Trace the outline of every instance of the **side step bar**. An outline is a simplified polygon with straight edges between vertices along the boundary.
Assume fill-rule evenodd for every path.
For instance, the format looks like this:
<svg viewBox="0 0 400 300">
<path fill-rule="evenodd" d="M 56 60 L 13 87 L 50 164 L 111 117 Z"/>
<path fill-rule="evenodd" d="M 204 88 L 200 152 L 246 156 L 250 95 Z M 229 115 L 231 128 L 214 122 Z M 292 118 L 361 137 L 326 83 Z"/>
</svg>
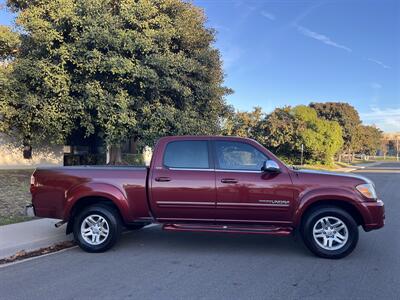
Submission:
<svg viewBox="0 0 400 300">
<path fill-rule="evenodd" d="M 164 224 L 163 229 L 167 231 L 181 231 L 204 232 L 215 232 L 234 233 L 257 234 L 284 236 L 290 235 L 293 231 L 293 228 L 289 227 L 264 226 L 260 225 L 237 225 L 233 224 L 227 225 L 201 224 Z"/>
</svg>

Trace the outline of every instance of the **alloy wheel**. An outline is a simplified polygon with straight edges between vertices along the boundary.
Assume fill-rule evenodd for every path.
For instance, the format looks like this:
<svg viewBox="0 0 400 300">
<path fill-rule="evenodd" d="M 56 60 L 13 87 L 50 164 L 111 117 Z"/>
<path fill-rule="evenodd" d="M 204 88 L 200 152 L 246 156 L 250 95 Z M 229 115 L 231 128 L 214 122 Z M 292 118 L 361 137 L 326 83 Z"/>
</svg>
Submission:
<svg viewBox="0 0 400 300">
<path fill-rule="evenodd" d="M 104 242 L 107 238 L 109 234 L 110 229 L 107 220 L 103 217 L 97 214 L 93 214 L 88 216 L 82 221 L 81 228 L 81 235 L 85 242 L 91 245 L 98 245 Z"/>
<path fill-rule="evenodd" d="M 330 250 L 331 251 L 340 249 L 345 246 L 347 242 L 349 237 L 349 233 L 348 229 L 346 225 L 343 221 L 336 217 L 330 216 L 324 216 L 318 220 L 315 224 L 313 228 L 313 237 L 318 246 L 326 250 Z"/>
</svg>

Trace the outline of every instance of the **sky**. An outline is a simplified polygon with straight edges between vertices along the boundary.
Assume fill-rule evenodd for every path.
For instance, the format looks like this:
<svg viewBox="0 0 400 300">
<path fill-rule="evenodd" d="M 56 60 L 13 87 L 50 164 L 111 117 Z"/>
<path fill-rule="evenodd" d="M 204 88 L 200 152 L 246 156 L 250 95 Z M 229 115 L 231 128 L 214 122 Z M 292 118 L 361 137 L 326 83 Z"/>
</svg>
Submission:
<svg viewBox="0 0 400 300">
<path fill-rule="evenodd" d="M 217 31 L 215 46 L 221 53 L 226 76 L 225 85 L 235 91 L 226 100 L 238 110 L 249 110 L 259 105 L 267 114 L 277 107 L 291 106 L 313 102 L 340 101 L 349 103 L 357 109 L 364 124 L 374 124 L 386 132 L 400 131 L 400 0 L 330 0 L 324 1 L 298 0 L 193 0 L 194 4 L 204 9 L 207 19 L 207 26 Z M 0 12 L 0 24 L 11 25 L 15 16 L 3 8 Z"/>
<path fill-rule="evenodd" d="M 224 0 L 193 0 L 196 5 L 203 8 L 207 17 L 207 26 L 217 29 L 217 37 L 215 45 L 221 51 L 226 77 L 225 84 L 236 92 L 228 97 L 228 102 L 241 110 L 250 110 L 255 106 L 261 106 L 265 112 L 271 112 L 274 108 L 289 105 L 307 104 L 311 102 L 339 101 L 348 102 L 358 110 L 364 124 L 374 124 L 386 132 L 400 131 L 400 0 L 346 0 L 328 1 L 250 0 L 246 1 Z"/>
</svg>

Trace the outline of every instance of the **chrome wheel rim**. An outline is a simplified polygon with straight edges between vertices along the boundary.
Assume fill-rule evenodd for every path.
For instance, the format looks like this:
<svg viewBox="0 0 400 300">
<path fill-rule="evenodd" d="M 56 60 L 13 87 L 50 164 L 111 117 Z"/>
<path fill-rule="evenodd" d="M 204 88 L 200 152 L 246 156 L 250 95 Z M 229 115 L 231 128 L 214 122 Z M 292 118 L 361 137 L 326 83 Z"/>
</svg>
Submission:
<svg viewBox="0 0 400 300">
<path fill-rule="evenodd" d="M 85 242 L 91 245 L 98 245 L 104 242 L 107 238 L 109 234 L 109 224 L 105 218 L 97 214 L 93 214 L 86 217 L 83 221 L 81 225 L 81 235 Z"/>
<path fill-rule="evenodd" d="M 325 216 L 316 222 L 313 228 L 313 237 L 316 243 L 323 249 L 332 251 L 340 249 L 347 243 L 349 235 L 348 229 L 346 225 L 343 221 L 336 217 L 330 216 Z"/>
</svg>

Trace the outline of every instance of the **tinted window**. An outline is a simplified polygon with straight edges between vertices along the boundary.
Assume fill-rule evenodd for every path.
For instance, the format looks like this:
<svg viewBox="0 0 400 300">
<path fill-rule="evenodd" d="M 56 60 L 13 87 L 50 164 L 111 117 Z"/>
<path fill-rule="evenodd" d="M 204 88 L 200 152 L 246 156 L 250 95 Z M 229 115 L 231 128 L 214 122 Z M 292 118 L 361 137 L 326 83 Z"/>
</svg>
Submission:
<svg viewBox="0 0 400 300">
<path fill-rule="evenodd" d="M 172 142 L 167 145 L 164 156 L 164 165 L 168 167 L 183 168 L 197 168 L 204 169 L 209 168 L 208 147 L 208 141 L 175 141 L 177 142 Z"/>
<path fill-rule="evenodd" d="M 260 171 L 264 161 L 268 159 L 266 156 L 254 147 L 248 144 L 239 142 L 217 141 L 215 144 L 218 163 L 220 169 L 237 170 L 253 170 Z"/>
</svg>

